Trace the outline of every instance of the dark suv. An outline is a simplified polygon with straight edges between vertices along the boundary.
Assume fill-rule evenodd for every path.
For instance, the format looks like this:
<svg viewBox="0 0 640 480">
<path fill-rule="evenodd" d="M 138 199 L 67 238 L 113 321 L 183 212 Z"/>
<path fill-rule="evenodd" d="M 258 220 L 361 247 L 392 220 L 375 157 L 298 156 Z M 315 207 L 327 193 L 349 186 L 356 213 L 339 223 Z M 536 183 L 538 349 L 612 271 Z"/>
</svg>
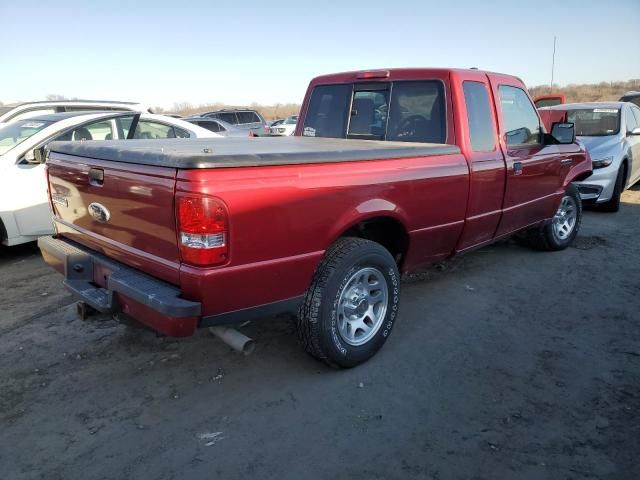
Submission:
<svg viewBox="0 0 640 480">
<path fill-rule="evenodd" d="M 248 109 L 226 109 L 224 110 L 200 113 L 200 116 L 214 118 L 235 126 L 238 128 L 249 130 L 256 136 L 261 136 L 268 135 L 270 132 L 269 126 L 263 117 L 257 111 Z"/>
<path fill-rule="evenodd" d="M 619 101 L 626 102 L 630 102 L 640 107 L 640 92 L 636 91 L 631 91 L 624 94 L 619 100 Z"/>
</svg>

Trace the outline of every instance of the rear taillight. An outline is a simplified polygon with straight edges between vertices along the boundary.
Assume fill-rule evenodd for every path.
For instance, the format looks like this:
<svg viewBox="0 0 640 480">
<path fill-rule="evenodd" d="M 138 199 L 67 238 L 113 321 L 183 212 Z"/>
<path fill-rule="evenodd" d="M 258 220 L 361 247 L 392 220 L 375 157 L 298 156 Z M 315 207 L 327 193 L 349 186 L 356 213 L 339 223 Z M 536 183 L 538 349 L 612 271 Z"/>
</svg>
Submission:
<svg viewBox="0 0 640 480">
<path fill-rule="evenodd" d="M 263 127 L 263 129 L 265 133 L 269 133 L 270 131 L 270 127 L 266 124 L 264 124 Z"/>
<path fill-rule="evenodd" d="M 218 265 L 226 262 L 228 257 L 228 214 L 225 205 L 219 200 L 211 197 L 179 196 L 177 202 L 178 238 L 182 261 L 195 266 L 205 266 Z"/>
</svg>

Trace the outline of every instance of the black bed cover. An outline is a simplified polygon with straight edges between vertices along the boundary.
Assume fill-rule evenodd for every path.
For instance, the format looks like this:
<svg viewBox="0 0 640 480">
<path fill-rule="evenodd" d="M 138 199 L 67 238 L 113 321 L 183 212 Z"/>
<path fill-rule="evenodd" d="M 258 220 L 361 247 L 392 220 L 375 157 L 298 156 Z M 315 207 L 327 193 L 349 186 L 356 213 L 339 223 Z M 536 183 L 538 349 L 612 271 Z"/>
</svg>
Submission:
<svg viewBox="0 0 640 480">
<path fill-rule="evenodd" d="M 187 139 L 156 139 L 116 141 L 53 142 L 48 146 L 49 152 L 102 160 L 186 169 L 209 168 L 222 168 L 256 166 L 341 162 L 456 154 L 461 152 L 456 145 L 320 138 L 292 137 L 227 138 Z"/>
</svg>

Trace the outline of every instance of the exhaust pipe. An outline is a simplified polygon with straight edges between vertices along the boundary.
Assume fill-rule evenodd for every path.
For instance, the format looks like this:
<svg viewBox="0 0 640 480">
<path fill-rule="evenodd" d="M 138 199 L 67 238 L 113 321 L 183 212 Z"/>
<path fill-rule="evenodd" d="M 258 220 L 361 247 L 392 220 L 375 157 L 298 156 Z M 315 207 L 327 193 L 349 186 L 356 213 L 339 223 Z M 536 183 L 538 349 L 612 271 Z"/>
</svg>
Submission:
<svg viewBox="0 0 640 480">
<path fill-rule="evenodd" d="M 255 348 L 255 341 L 233 328 L 220 326 L 209 327 L 210 332 L 232 348 L 237 351 L 246 355 L 251 354 Z"/>
</svg>

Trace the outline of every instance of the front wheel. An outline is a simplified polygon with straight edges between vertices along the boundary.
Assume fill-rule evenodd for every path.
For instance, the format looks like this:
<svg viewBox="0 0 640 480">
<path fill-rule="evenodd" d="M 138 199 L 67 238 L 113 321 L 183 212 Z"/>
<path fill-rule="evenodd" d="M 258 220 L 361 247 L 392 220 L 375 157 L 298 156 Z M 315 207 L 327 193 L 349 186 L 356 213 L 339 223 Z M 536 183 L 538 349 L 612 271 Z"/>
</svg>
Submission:
<svg viewBox="0 0 640 480">
<path fill-rule="evenodd" d="M 572 244 L 578 233 L 582 217 L 582 204 L 578 189 L 575 185 L 570 184 L 567 188 L 558 208 L 551 222 L 543 227 L 527 232 L 526 237 L 526 243 L 530 246 L 539 250 L 552 251 L 563 250 Z"/>
<path fill-rule="evenodd" d="M 399 302 L 400 277 L 397 266 L 391 254 L 378 243 L 360 238 L 346 237 L 338 240 L 326 253 L 315 274 L 299 313 L 297 321 L 298 338 L 308 353 L 332 366 L 346 368 L 353 367 L 366 361 L 380 349 L 390 334 L 397 317 Z"/>
</svg>

